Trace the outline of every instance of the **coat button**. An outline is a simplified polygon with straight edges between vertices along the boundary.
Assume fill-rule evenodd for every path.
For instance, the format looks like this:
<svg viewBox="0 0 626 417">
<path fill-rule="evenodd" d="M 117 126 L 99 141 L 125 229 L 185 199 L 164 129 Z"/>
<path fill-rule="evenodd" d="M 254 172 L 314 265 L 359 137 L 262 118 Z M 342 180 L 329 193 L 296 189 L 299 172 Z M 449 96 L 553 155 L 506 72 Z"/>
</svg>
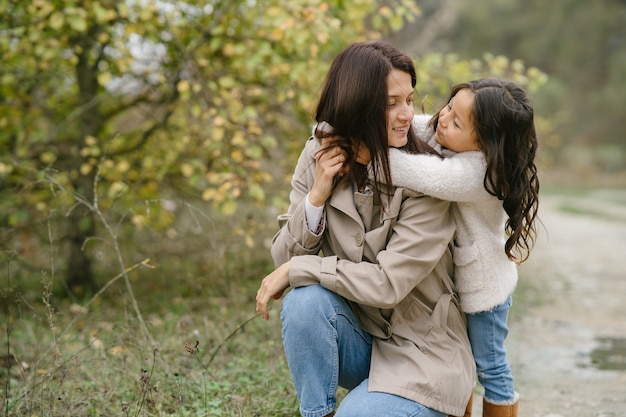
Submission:
<svg viewBox="0 0 626 417">
<path fill-rule="evenodd" d="M 356 246 L 360 247 L 363 245 L 364 241 L 364 237 L 362 233 L 357 233 L 355 236 L 355 242 Z"/>
</svg>

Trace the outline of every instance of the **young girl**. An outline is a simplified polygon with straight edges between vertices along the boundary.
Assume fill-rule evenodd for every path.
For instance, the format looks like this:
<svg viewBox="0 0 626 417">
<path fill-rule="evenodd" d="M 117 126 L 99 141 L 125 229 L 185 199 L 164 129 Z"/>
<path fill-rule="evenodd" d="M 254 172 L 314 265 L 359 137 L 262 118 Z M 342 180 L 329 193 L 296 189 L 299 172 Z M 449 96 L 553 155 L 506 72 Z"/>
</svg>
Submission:
<svg viewBox="0 0 626 417">
<path fill-rule="evenodd" d="M 534 124 L 533 106 L 524 91 L 514 83 L 499 78 L 486 78 L 459 84 L 452 88 L 448 104 L 434 117 L 416 116 L 413 123 L 419 137 L 437 147 L 446 158 L 409 154 L 390 148 L 391 182 L 396 186 L 417 190 L 431 196 L 454 202 L 451 208 L 457 227 L 454 251 L 455 281 L 462 308 L 467 316 L 467 326 L 479 380 L 484 388 L 483 417 L 517 416 L 518 394 L 515 390 L 504 342 L 508 333 L 507 318 L 518 276 L 516 264 L 527 259 L 536 236 L 534 222 L 537 214 L 539 183 L 534 161 L 538 145 Z M 471 415 L 471 398 L 468 411 Z"/>
<path fill-rule="evenodd" d="M 256 309 L 264 319 L 269 319 L 268 304 L 272 298 L 280 298 L 287 288 L 292 287 L 282 301 L 281 313 L 283 346 L 303 417 L 333 416 L 335 412 L 337 386 L 350 389 L 337 411 L 336 417 L 440 417 L 463 414 L 475 380 L 475 368 L 465 323 L 452 282 L 452 243 L 455 226 L 449 211 L 450 202 L 391 185 L 388 158 L 389 146 L 425 152 L 427 145 L 415 137 L 413 126 L 413 99 L 416 76 L 412 59 L 385 42 L 373 41 L 350 45 L 333 61 L 322 90 L 315 118 L 335 127 L 325 136 L 320 129 L 321 140 L 308 139 L 293 174 L 289 210 L 278 218 L 280 228 L 272 243 L 272 255 L 277 269 L 263 279 L 256 296 Z M 366 150 L 372 161 L 362 161 L 361 153 Z M 368 178 L 368 162 L 373 171 L 373 181 Z"/>
</svg>

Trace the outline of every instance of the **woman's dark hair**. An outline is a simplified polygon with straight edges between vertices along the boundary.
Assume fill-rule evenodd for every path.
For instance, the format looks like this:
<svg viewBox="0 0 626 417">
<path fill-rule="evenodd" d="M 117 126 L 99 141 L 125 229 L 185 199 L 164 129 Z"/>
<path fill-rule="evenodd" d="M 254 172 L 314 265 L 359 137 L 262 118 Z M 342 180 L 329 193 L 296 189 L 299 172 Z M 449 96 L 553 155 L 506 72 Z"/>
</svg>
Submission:
<svg viewBox="0 0 626 417">
<path fill-rule="evenodd" d="M 410 74 L 413 88 L 416 84 L 416 72 L 412 59 L 390 44 L 383 41 L 369 41 L 351 44 L 336 57 L 331 66 L 325 80 L 315 116 L 317 123 L 326 122 L 332 126 L 332 132 L 316 130 L 316 138 L 333 137 L 332 145 L 339 145 L 345 150 L 348 157 L 345 162 L 349 174 L 343 177 L 359 183 L 368 178 L 364 166 L 357 166 L 354 151 L 364 144 L 370 152 L 372 172 L 376 184 L 386 184 L 386 193 L 391 196 L 393 189 L 389 167 L 388 150 L 387 123 L 388 91 L 387 86 L 387 77 L 394 68 Z M 430 151 L 430 147 L 417 138 L 413 128 L 409 128 L 408 143 L 403 149 L 413 153 Z"/>
<path fill-rule="evenodd" d="M 456 85 L 451 89 L 450 99 L 463 89 L 468 89 L 475 94 L 472 116 L 478 144 L 486 159 L 486 174 L 484 180 L 484 186 L 488 192 L 503 201 L 503 207 L 508 216 L 505 228 L 507 235 L 505 246 L 505 252 L 510 259 L 521 263 L 528 258 L 536 237 L 534 222 L 537 217 L 539 185 L 536 166 L 534 162 L 538 146 L 534 122 L 534 112 L 532 102 L 521 87 L 510 81 L 498 78 L 484 78 Z M 436 130 L 438 114 L 430 121 Z"/>
</svg>

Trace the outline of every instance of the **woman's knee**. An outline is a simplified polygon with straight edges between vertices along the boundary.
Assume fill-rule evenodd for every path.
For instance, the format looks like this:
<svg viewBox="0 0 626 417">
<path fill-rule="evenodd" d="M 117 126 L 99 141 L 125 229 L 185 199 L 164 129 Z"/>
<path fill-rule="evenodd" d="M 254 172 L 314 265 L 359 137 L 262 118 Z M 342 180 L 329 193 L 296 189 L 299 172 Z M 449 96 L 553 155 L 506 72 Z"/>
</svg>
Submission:
<svg viewBox="0 0 626 417">
<path fill-rule="evenodd" d="M 292 289 L 285 297 L 282 303 L 282 310 L 281 317 L 288 319 L 306 318 L 308 322 L 314 317 L 320 315 L 327 315 L 330 309 L 332 309 L 332 300 L 336 295 L 319 285 L 312 285 Z"/>
</svg>

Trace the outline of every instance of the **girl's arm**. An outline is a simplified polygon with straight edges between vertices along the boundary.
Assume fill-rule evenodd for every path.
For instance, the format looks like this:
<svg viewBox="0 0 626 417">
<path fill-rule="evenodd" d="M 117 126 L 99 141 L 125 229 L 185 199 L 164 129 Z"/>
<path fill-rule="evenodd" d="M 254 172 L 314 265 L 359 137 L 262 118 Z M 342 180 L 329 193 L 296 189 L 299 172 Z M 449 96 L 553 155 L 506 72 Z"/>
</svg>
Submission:
<svg viewBox="0 0 626 417">
<path fill-rule="evenodd" d="M 485 189 L 483 184 L 486 168 L 484 157 L 481 152 L 465 152 L 461 154 L 454 154 L 444 149 L 447 158 L 443 159 L 433 155 L 419 154 L 408 154 L 397 149 L 391 147 L 389 152 L 391 179 L 394 186 L 411 189 L 443 200 L 457 202 L 475 202 L 485 200 L 492 197 Z M 414 116 L 413 123 L 413 128 L 419 138 L 433 146 L 437 145 L 434 139 L 434 132 L 429 123 L 432 117 L 431 115 L 419 114 Z"/>
<path fill-rule="evenodd" d="M 484 180 L 486 169 L 485 159 L 481 152 L 475 151 L 459 153 L 447 158 L 442 159 L 437 156 L 422 154 L 409 154 L 392 147 L 389 152 L 391 175 L 393 186 L 411 189 L 437 198 L 455 202 L 472 202 L 483 201 L 494 197 L 484 189 Z"/>
</svg>

